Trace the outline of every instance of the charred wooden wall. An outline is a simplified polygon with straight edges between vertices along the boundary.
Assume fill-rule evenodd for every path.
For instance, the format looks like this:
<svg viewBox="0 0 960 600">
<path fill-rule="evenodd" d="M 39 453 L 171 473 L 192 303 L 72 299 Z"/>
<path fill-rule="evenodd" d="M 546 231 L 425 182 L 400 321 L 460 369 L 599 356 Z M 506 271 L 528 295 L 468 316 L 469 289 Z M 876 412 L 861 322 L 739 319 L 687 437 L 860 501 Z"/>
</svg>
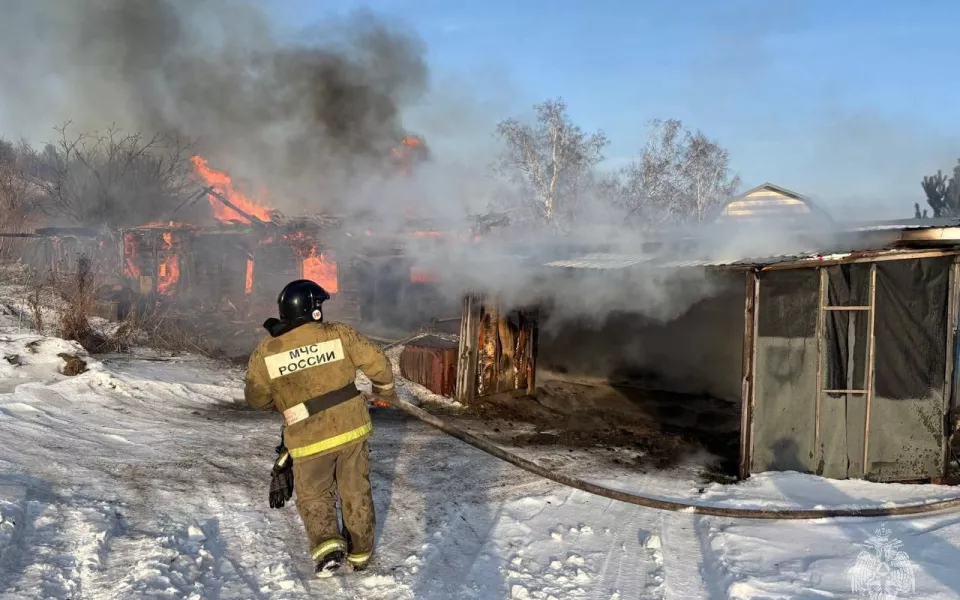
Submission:
<svg viewBox="0 0 960 600">
<path fill-rule="evenodd" d="M 252 292 L 257 300 L 275 303 L 280 290 L 289 282 L 299 278 L 301 274 L 301 266 L 292 248 L 284 244 L 267 242 L 256 246 L 253 252 L 253 287 Z"/>
<path fill-rule="evenodd" d="M 80 258 L 85 257 L 91 261 L 91 267 L 95 276 L 99 280 L 112 279 L 119 270 L 120 250 L 115 240 L 109 237 L 66 233 L 59 233 L 51 227 L 42 233 L 4 236 L 4 238 L 17 242 L 8 246 L 12 253 L 5 258 L 16 259 L 33 269 L 40 272 L 61 275 L 75 272 Z"/>
<path fill-rule="evenodd" d="M 240 229 L 233 231 L 200 231 L 184 228 L 148 228 L 123 230 L 122 271 L 133 289 L 146 294 L 158 294 L 171 300 L 208 309 L 234 308 L 248 314 L 275 313 L 278 292 L 293 280 L 306 277 L 304 262 L 306 257 L 319 255 L 336 264 L 336 284 L 318 282 L 331 288 L 331 300 L 325 305 L 326 319 L 356 322 L 364 319 L 363 272 L 353 251 L 349 247 L 338 248 L 338 236 L 332 233 L 327 241 L 300 231 L 283 233 L 275 230 Z M 179 279 L 165 289 L 161 289 L 165 270 L 175 258 Z"/>
<path fill-rule="evenodd" d="M 331 299 L 326 305 L 326 319 L 354 323 L 362 320 L 359 270 L 356 265 L 356 261 L 345 257 L 340 258 L 335 254 L 331 256 L 337 265 L 337 292 L 331 295 Z"/>
<path fill-rule="evenodd" d="M 401 331 L 409 331 L 435 319 L 459 314 L 459 304 L 441 293 L 436 283 L 429 281 L 414 281 L 411 275 L 411 263 L 409 259 L 398 254 L 384 256 L 366 257 L 354 263 L 354 270 L 358 290 L 357 301 L 360 306 L 360 318 L 366 322 L 374 322 Z"/>
<path fill-rule="evenodd" d="M 197 304 L 203 308 L 219 309 L 224 306 L 226 299 L 239 310 L 239 305 L 246 295 L 246 278 L 247 262 L 250 254 L 248 237 L 238 233 L 201 233 L 195 235 L 192 241 L 192 252 L 182 258 L 189 276 L 189 285 L 181 289 L 181 299 Z"/>
<path fill-rule="evenodd" d="M 193 235 L 189 230 L 168 228 L 138 228 L 121 230 L 123 249 L 123 275 L 134 290 L 144 295 L 158 295 L 172 299 L 176 299 L 194 283 L 194 265 L 186 257 L 193 256 Z"/>
<path fill-rule="evenodd" d="M 464 299 L 459 348 L 457 384 L 457 400 L 467 405 L 477 397 L 509 392 L 532 394 L 536 386 L 535 377 L 538 331 L 536 310 L 527 309 L 504 309 L 496 300 L 470 296 Z"/>
</svg>

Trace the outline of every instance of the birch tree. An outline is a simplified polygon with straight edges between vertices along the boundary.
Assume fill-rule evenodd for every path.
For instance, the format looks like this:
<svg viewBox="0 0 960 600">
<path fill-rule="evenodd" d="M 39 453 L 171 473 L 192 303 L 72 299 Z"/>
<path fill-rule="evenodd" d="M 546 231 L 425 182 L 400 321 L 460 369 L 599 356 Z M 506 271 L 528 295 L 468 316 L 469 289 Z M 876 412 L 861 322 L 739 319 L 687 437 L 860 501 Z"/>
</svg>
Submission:
<svg viewBox="0 0 960 600">
<path fill-rule="evenodd" d="M 504 144 L 504 151 L 496 166 L 499 172 L 514 179 L 521 185 L 526 207 L 540 221 L 550 226 L 561 227 L 570 221 L 582 206 L 583 196 L 590 182 L 594 166 L 602 160 L 602 151 L 609 142 L 601 131 L 588 134 L 570 120 L 565 102 L 559 98 L 535 105 L 536 118 L 532 124 L 521 122 L 515 119 L 506 119 L 497 126 L 496 135 Z"/>
<path fill-rule="evenodd" d="M 680 120 L 651 121 L 651 130 L 647 142 L 638 159 L 616 174 L 607 184 L 609 192 L 624 210 L 628 220 L 655 224 L 667 222 L 700 222 L 708 218 L 713 210 L 736 192 L 740 186 L 740 177 L 729 169 L 729 152 L 700 131 L 692 132 L 684 128 Z"/>
</svg>

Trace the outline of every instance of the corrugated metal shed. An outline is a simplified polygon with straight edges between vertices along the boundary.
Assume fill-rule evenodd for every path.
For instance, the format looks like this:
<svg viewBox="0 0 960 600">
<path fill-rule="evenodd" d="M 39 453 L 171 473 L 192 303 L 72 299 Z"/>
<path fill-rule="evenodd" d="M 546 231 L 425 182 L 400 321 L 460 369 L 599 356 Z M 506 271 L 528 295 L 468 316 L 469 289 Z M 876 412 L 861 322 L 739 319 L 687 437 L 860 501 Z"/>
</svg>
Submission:
<svg viewBox="0 0 960 600">
<path fill-rule="evenodd" d="M 842 262 L 857 259 L 879 259 L 918 254 L 917 250 L 905 249 L 882 249 L 880 250 L 854 250 L 836 253 L 821 253 L 812 251 L 762 257 L 694 259 L 679 259 L 653 254 L 610 254 L 594 253 L 568 259 L 547 262 L 543 266 L 550 268 L 610 270 L 641 268 L 671 268 L 744 269 L 769 267 L 777 265 L 795 264 L 800 267 L 805 264 L 838 261 Z M 934 249 L 919 252 L 936 253 Z"/>
<path fill-rule="evenodd" d="M 746 267 L 798 260 L 805 258 L 817 258 L 818 254 L 811 252 L 809 253 L 750 258 L 738 258 L 692 259 L 678 260 L 655 254 L 648 254 L 644 255 L 592 253 L 570 259 L 547 262 L 544 266 L 554 268 L 589 269 L 622 269 L 638 267 L 673 268 L 693 268 Z"/>
<path fill-rule="evenodd" d="M 956 218 L 936 218 L 918 219 L 915 218 L 911 219 L 907 219 L 887 221 L 881 221 L 846 224 L 842 230 L 852 232 L 887 231 L 896 231 L 924 229 L 945 228 L 960 227 L 960 219 Z"/>
<path fill-rule="evenodd" d="M 545 264 L 546 267 L 568 268 L 607 269 L 620 269 L 649 263 L 657 259 L 657 255 L 652 254 L 642 255 L 599 253 L 591 253 L 570 259 L 553 261 Z"/>
</svg>

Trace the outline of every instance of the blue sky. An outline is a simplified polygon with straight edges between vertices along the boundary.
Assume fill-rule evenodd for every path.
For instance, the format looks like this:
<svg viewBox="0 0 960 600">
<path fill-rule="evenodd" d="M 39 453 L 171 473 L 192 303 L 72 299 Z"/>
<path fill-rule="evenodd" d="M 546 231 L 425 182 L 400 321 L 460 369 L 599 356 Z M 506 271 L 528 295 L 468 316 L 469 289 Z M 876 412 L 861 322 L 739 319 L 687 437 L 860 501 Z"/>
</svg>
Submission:
<svg viewBox="0 0 960 600">
<path fill-rule="evenodd" d="M 892 216 L 910 216 L 913 201 L 922 201 L 919 179 L 938 168 L 952 168 L 960 154 L 960 52 L 960 2 L 944 0 L 918 2 L 846 0 L 768 1 L 727 0 L 643 1 L 584 0 L 459 2 L 434 0 L 374 0 L 363 3 L 346 1 L 262 0 L 283 27 L 296 27 L 362 6 L 400 19 L 424 39 L 434 80 L 484 107 L 484 119 L 523 115 L 532 104 L 557 95 L 567 100 L 572 117 L 585 129 L 603 129 L 613 141 L 607 152 L 609 166 L 624 163 L 642 147 L 650 118 L 678 118 L 724 143 L 747 186 L 768 180 L 811 195 L 838 209 L 869 206 Z"/>
</svg>

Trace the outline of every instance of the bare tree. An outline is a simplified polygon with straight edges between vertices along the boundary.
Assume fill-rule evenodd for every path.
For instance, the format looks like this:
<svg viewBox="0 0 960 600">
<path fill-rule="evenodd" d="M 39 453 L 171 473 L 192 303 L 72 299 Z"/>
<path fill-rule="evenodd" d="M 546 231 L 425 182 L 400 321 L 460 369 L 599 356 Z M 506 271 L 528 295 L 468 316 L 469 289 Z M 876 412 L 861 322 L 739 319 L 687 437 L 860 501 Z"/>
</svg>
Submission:
<svg viewBox="0 0 960 600">
<path fill-rule="evenodd" d="M 28 173 L 31 181 L 41 193 L 41 209 L 49 216 L 64 219 L 73 224 L 87 226 L 105 225 L 115 226 L 154 220 L 165 214 L 184 193 L 192 175 L 190 163 L 189 143 L 175 137 L 158 134 L 149 137 L 139 133 L 125 133 L 113 126 L 104 132 L 70 134 L 69 123 L 55 129 L 60 136 L 56 142 L 47 144 L 42 152 L 34 152 Z"/>
<path fill-rule="evenodd" d="M 651 133 L 639 159 L 617 173 L 605 183 L 606 192 L 623 208 L 628 220 L 642 220 L 648 223 L 703 221 L 714 208 L 736 193 L 740 185 L 739 176 L 730 171 L 728 151 L 699 131 L 693 132 L 685 129 L 679 120 L 651 121 Z"/>
<path fill-rule="evenodd" d="M 496 127 L 496 135 L 505 145 L 504 152 L 496 166 L 499 173 L 514 178 L 522 187 L 522 195 L 534 216 L 547 225 L 561 227 L 572 218 L 579 208 L 592 174 L 593 167 L 602 160 L 602 150 L 609 143 L 603 132 L 588 134 L 570 120 L 564 100 L 557 98 L 534 106 L 537 115 L 534 124 L 522 123 L 515 119 L 504 120 Z"/>
<path fill-rule="evenodd" d="M 36 193 L 23 173 L 23 156 L 13 144 L 7 141 L 0 140 L 0 232 L 7 233 L 24 233 L 35 208 L 34 204 Z M 0 238 L 0 258 L 4 258 L 11 254 L 17 241 L 15 238 Z"/>
</svg>

